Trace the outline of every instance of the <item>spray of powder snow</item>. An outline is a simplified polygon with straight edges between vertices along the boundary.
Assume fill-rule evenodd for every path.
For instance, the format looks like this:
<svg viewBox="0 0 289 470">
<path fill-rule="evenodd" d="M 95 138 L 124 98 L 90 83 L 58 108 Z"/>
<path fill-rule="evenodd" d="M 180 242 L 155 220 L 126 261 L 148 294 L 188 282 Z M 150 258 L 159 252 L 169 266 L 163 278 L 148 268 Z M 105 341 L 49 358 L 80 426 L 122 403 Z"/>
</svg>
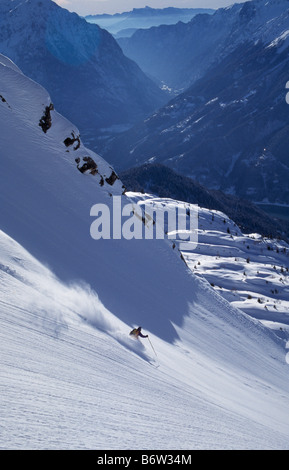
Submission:
<svg viewBox="0 0 289 470">
<path fill-rule="evenodd" d="M 30 276 L 30 284 L 37 291 L 37 295 L 29 298 L 29 310 L 37 311 L 38 317 L 46 331 L 54 336 L 58 336 L 61 332 L 62 328 L 67 328 L 70 321 L 76 318 L 81 320 L 111 336 L 122 345 L 147 360 L 151 358 L 142 342 L 130 337 L 129 334 L 131 327 L 124 323 L 105 307 L 94 290 L 88 285 L 81 282 L 66 285 L 53 276 L 50 271 L 46 271 L 45 277 L 39 276 Z"/>
<path fill-rule="evenodd" d="M 49 268 L 42 264 L 32 256 L 20 245 L 0 230 L 0 281 L 2 277 L 4 285 L 14 282 L 20 283 L 18 288 L 14 290 L 13 303 L 20 306 L 21 310 L 38 329 L 53 337 L 57 338 L 61 336 L 62 332 L 72 324 L 76 324 L 82 321 L 104 332 L 112 337 L 125 347 L 146 359 L 148 350 L 141 342 L 128 336 L 132 326 L 124 323 L 104 306 L 97 294 L 90 286 L 81 282 L 66 284 L 60 281 Z"/>
</svg>

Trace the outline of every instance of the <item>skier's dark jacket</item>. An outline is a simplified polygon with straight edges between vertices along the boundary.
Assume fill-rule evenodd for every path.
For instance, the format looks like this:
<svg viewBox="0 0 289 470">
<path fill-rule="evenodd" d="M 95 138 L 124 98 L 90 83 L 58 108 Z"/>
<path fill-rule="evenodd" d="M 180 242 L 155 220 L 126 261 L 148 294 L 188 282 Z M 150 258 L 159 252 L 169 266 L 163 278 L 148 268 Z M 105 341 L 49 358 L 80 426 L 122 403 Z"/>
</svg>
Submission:
<svg viewBox="0 0 289 470">
<path fill-rule="evenodd" d="M 149 336 L 147 335 L 143 335 L 141 332 L 141 327 L 140 327 L 133 329 L 130 333 L 130 335 L 137 337 L 147 338 Z"/>
</svg>

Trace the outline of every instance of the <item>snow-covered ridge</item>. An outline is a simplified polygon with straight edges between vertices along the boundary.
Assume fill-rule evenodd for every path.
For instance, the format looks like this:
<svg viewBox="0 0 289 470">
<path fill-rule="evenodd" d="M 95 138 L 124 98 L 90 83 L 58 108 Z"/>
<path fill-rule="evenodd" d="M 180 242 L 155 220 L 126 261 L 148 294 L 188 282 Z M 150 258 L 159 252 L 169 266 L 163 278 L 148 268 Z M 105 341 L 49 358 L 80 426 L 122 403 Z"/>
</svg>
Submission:
<svg viewBox="0 0 289 470">
<path fill-rule="evenodd" d="M 0 54 L 0 66 L 1 70 L 0 81 L 0 85 L 2 105 L 1 114 L 3 118 L 9 126 L 10 130 L 5 136 L 5 141 L 9 144 L 13 139 L 13 121 L 17 127 L 21 127 L 21 132 L 28 132 L 33 131 L 41 142 L 42 135 L 41 130 L 45 135 L 48 146 L 57 147 L 69 164 L 73 164 L 83 173 L 89 173 L 94 175 L 99 184 L 109 186 L 109 190 L 113 193 L 116 188 L 116 194 L 120 194 L 123 190 L 122 185 L 114 171 L 102 158 L 84 147 L 81 141 L 79 130 L 71 123 L 56 111 L 49 95 L 45 89 L 35 82 L 26 77 L 14 63 L 4 56 Z"/>
</svg>

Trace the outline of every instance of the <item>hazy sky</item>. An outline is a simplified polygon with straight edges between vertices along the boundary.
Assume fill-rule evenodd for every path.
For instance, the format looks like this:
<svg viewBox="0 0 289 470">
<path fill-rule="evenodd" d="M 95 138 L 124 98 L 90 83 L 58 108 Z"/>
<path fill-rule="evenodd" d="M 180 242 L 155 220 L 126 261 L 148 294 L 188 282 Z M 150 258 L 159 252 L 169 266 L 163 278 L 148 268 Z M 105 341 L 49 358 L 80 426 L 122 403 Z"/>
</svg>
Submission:
<svg viewBox="0 0 289 470">
<path fill-rule="evenodd" d="M 217 8 L 227 6 L 236 3 L 241 3 L 246 0 L 167 0 L 53 0 L 57 3 L 67 9 L 75 12 L 81 15 L 104 13 L 114 13 L 118 12 L 129 11 L 135 8 L 141 8 L 147 5 L 148 6 L 156 8 L 163 8 L 172 6 L 182 8 Z"/>
</svg>

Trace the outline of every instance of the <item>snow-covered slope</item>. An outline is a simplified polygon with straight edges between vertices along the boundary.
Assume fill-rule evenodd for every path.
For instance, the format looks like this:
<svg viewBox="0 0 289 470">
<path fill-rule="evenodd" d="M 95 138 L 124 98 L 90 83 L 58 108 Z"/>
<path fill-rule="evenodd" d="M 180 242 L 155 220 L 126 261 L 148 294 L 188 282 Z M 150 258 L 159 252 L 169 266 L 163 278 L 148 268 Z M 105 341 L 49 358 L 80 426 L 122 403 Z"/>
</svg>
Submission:
<svg viewBox="0 0 289 470">
<path fill-rule="evenodd" d="M 169 344 L 150 334 L 157 358 L 149 344 L 137 344 L 127 336 L 129 327 L 105 309 L 95 293 L 84 287 L 65 285 L 16 243 L 1 232 L 0 298 L 1 378 L 1 424 L 0 449 L 244 449 L 288 449 L 288 366 L 279 368 L 284 358 L 272 340 L 262 330 L 241 317 L 229 321 L 226 304 L 215 304 L 215 312 L 210 315 L 206 305 L 206 292 L 210 297 L 209 286 L 197 291 L 196 304 L 191 306 L 192 315 L 179 330 L 180 338 L 175 344 Z M 85 313 L 87 322 L 80 317 Z"/>
<path fill-rule="evenodd" d="M 20 246 L 1 232 L 0 307 L 1 369 L 1 424 L 0 449 L 265 449 L 288 449 L 288 369 L 278 347 L 265 332 L 241 316 L 230 320 L 226 304 L 216 300 L 214 312 L 209 312 L 206 294 L 210 297 L 210 287 L 198 286 L 195 305 L 191 306 L 192 315 L 179 330 L 180 338 L 175 344 L 169 344 L 150 334 L 157 358 L 148 343 L 142 346 L 129 339 L 127 333 L 129 328 L 104 307 L 94 292 L 78 285 L 69 286 L 58 281 L 52 273 L 33 258 Z M 85 313 L 87 322 L 81 318 Z"/>
<path fill-rule="evenodd" d="M 274 329 L 285 339 L 289 339 L 289 245 L 283 241 L 265 238 L 256 233 L 244 235 L 237 229 L 236 225 L 223 214 L 210 211 L 202 210 L 199 217 L 199 243 L 197 248 L 194 252 L 183 253 L 188 265 L 194 272 L 204 276 L 219 293 L 231 303 L 254 318 L 258 319 L 264 324 Z"/>
<path fill-rule="evenodd" d="M 121 182 L 111 176 L 113 170 L 97 155 L 87 150 L 77 138 L 78 129 L 51 108 L 49 95 L 43 88 L 23 75 L 7 58 L 1 56 L 0 69 L 1 172 L 0 177 L 1 219 L 0 246 L 1 423 L 0 448 L 147 449 L 257 448 L 288 448 L 288 368 L 285 343 L 270 330 L 232 306 L 214 290 L 206 280 L 195 276 L 182 260 L 177 250 L 164 240 L 93 240 L 90 236 L 90 209 L 94 203 L 103 203 L 112 209 L 113 195 L 121 195 L 123 190 Z M 147 339 L 137 344 L 127 335 L 134 324 L 140 324 L 149 335 L 153 349 Z M 91 168 L 83 173 L 85 163 Z M 122 195 L 123 203 L 131 200 Z"/>
</svg>

